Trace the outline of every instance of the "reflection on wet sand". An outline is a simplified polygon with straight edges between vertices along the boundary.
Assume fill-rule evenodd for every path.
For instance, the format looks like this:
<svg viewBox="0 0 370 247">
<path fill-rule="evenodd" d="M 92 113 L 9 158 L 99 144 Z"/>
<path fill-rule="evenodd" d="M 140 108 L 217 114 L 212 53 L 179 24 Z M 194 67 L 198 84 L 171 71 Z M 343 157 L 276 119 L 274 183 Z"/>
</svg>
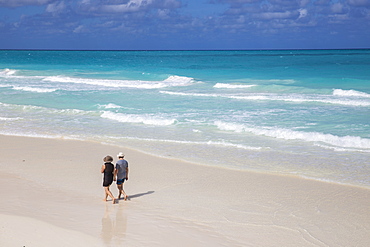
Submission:
<svg viewBox="0 0 370 247">
<path fill-rule="evenodd" d="M 102 227 L 101 236 L 104 242 L 108 246 L 119 246 L 123 244 L 126 235 L 127 225 L 127 215 L 124 209 L 124 205 L 122 204 L 115 205 L 109 204 L 105 204 L 105 211 L 104 215 L 102 219 Z"/>
<path fill-rule="evenodd" d="M 127 227 L 127 211 L 125 208 L 125 202 L 119 199 L 117 204 L 113 204 L 107 203 L 105 205 L 105 210 L 104 215 L 102 218 L 102 224 L 101 237 L 107 246 L 120 246 L 124 243 L 126 235 Z M 129 195 L 128 200 L 129 200 L 154 193 L 154 191 L 147 191 L 147 192 Z"/>
</svg>

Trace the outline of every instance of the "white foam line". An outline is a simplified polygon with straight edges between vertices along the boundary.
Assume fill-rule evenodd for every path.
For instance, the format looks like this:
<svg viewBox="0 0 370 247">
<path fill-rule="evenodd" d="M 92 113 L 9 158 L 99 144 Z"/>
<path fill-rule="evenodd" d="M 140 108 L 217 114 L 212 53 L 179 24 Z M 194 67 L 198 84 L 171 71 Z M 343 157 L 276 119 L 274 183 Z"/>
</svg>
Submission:
<svg viewBox="0 0 370 247">
<path fill-rule="evenodd" d="M 24 119 L 19 117 L 14 118 L 0 117 L 0 121 L 14 121 Z"/>
<path fill-rule="evenodd" d="M 314 96 L 303 97 L 300 95 L 287 95 L 281 96 L 274 94 L 255 94 L 243 96 L 235 95 L 216 94 L 194 93 L 173 92 L 169 91 L 159 91 L 163 94 L 183 96 L 200 97 L 218 97 L 234 99 L 241 100 L 260 100 L 281 101 L 296 102 L 300 103 L 307 102 L 316 102 L 330 104 L 335 104 L 351 106 L 370 106 L 370 101 L 359 100 L 345 99 L 330 99 L 330 96 L 326 96 L 326 98 L 322 98 L 324 96 L 316 96 L 321 98 L 311 98 Z"/>
<path fill-rule="evenodd" d="M 43 93 L 47 93 L 56 91 L 57 89 L 40 88 L 26 87 L 20 87 L 14 86 L 13 89 L 16 90 L 27 91 L 32 92 Z"/>
<path fill-rule="evenodd" d="M 370 98 L 370 94 L 369 94 L 362 92 L 354 90 L 346 90 L 338 89 L 334 89 L 333 91 L 333 95 L 337 96 L 354 97 L 361 97 Z"/>
<path fill-rule="evenodd" d="M 192 78 L 180 76 L 170 76 L 166 79 L 162 81 L 153 81 L 131 80 L 121 80 L 99 79 L 78 78 L 59 76 L 50 76 L 43 79 L 43 81 L 59 82 L 63 83 L 67 83 L 86 84 L 106 87 L 125 88 L 153 89 L 160 88 L 182 86 L 186 86 L 194 84 L 194 79 Z"/>
<path fill-rule="evenodd" d="M 251 85 L 235 84 L 229 84 L 221 83 L 217 83 L 212 87 L 216 88 L 220 88 L 233 89 L 243 89 L 253 87 L 257 85 Z"/>
<path fill-rule="evenodd" d="M 268 136 L 271 137 L 288 140 L 300 140 L 312 142 L 322 142 L 338 147 L 345 148 L 366 149 L 370 149 L 370 139 L 363 138 L 355 136 L 345 136 L 341 137 L 330 134 L 325 134 L 317 132 L 308 132 L 296 131 L 288 129 L 278 128 L 273 127 L 267 128 L 262 128 L 248 127 L 242 124 L 238 124 L 228 123 L 220 121 L 215 121 L 214 123 L 219 129 L 223 130 L 239 132 L 249 132 L 258 135 Z"/>
<path fill-rule="evenodd" d="M 175 119 L 170 119 L 162 118 L 150 115 L 139 115 L 131 114 L 115 113 L 107 111 L 103 111 L 101 115 L 102 118 L 104 118 L 120 122 L 127 123 L 141 123 L 149 125 L 166 126 L 171 125 L 176 123 L 178 121 Z"/>
<path fill-rule="evenodd" d="M 260 150 L 263 148 L 261 147 L 253 147 L 247 146 L 240 144 L 235 144 L 227 142 L 213 141 L 202 142 L 186 141 L 173 140 L 159 139 L 144 138 L 132 137 L 125 137 L 122 139 L 136 140 L 152 142 L 174 143 L 179 144 L 198 145 L 208 145 L 215 146 L 232 147 L 240 149 L 251 150 Z M 112 137 L 108 137 L 111 139 L 121 139 L 123 138 Z"/>
</svg>

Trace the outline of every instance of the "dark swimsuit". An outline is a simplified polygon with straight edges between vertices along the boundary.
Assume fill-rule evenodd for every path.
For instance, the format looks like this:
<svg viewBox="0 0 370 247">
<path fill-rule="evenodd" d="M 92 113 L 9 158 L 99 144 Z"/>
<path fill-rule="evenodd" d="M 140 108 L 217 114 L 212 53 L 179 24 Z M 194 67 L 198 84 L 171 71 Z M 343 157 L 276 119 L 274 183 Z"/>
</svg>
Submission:
<svg viewBox="0 0 370 247">
<path fill-rule="evenodd" d="M 104 174 L 103 183 L 103 187 L 107 187 L 111 185 L 113 183 L 113 179 L 114 165 L 112 163 L 108 162 L 106 163 L 105 164 Z"/>
</svg>

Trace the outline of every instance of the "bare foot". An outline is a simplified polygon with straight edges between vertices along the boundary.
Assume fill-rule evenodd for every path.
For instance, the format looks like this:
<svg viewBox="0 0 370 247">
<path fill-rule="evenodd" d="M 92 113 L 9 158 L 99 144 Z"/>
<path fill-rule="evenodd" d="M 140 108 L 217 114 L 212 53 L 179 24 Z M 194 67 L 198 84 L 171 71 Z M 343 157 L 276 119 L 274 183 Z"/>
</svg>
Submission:
<svg viewBox="0 0 370 247">
<path fill-rule="evenodd" d="M 117 199 L 114 198 L 112 203 L 115 204 Z"/>
<path fill-rule="evenodd" d="M 128 197 L 126 194 L 124 197 L 125 202 L 126 200 L 127 202 Z"/>
</svg>

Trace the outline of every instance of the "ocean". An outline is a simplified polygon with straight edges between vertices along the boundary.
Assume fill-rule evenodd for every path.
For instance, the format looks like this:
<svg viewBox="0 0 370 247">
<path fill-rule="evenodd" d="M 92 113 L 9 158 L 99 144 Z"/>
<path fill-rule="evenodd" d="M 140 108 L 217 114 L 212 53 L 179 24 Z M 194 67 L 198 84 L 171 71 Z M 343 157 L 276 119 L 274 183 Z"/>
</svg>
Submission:
<svg viewBox="0 0 370 247">
<path fill-rule="evenodd" d="M 252 51 L 48 51 L 26 50 L 0 50 L 0 134 L 4 135 L 85 140 L 128 147 L 159 156 L 180 159 L 209 166 L 295 176 L 329 182 L 353 185 L 370 188 L 370 50 L 274 50 Z"/>
</svg>

